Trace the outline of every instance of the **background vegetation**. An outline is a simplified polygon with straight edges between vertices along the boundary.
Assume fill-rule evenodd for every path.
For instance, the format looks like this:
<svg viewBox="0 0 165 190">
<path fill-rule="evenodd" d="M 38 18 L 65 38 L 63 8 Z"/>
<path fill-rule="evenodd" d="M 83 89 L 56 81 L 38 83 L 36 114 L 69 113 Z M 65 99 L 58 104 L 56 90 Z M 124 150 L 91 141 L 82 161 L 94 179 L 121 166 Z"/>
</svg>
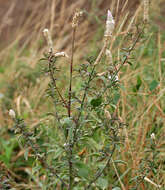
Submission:
<svg viewBox="0 0 165 190">
<path fill-rule="evenodd" d="M 13 122 L 8 113 L 9 109 L 14 109 L 18 116 L 23 117 L 31 131 L 38 125 L 40 129 L 40 144 L 47 140 L 47 136 L 51 136 L 54 141 L 60 141 L 61 137 L 55 126 L 53 118 L 48 113 L 53 112 L 53 107 L 51 101 L 46 97 L 46 92 L 49 82 L 49 78 L 41 74 L 38 62 L 47 48 L 42 32 L 44 28 L 49 28 L 53 37 L 54 47 L 54 51 L 64 51 L 71 55 L 71 35 L 72 33 L 71 22 L 73 14 L 76 8 L 84 10 L 85 13 L 81 20 L 76 34 L 74 64 L 77 66 L 84 62 L 85 58 L 91 55 L 96 55 L 102 47 L 102 39 L 105 27 L 106 12 L 108 8 L 112 11 L 116 22 L 110 47 L 114 60 L 118 60 L 128 43 L 125 39 L 125 35 L 134 31 L 137 23 L 143 22 L 143 3 L 138 1 L 111 0 L 102 1 L 92 0 L 88 1 L 84 0 L 71 1 L 64 0 L 60 1 L 56 0 L 52 1 L 21 1 L 0 1 L 1 6 L 0 43 L 0 106 L 1 104 L 0 115 L 0 189 L 43 189 L 47 187 L 42 183 L 46 178 L 44 174 L 39 175 L 39 165 L 34 164 L 33 159 L 23 146 L 18 142 L 18 138 L 13 132 Z M 129 66 L 128 63 L 119 73 L 119 79 L 120 91 L 115 94 L 113 113 L 117 115 L 123 123 L 127 125 L 122 132 L 125 138 L 123 144 L 118 153 L 114 155 L 113 159 L 118 161 L 109 176 L 110 184 L 103 178 L 96 185 L 93 189 L 113 189 L 111 188 L 129 189 L 134 188 L 130 180 L 136 180 L 136 177 L 144 173 L 149 167 L 153 169 L 146 174 L 148 178 L 157 184 L 161 185 L 161 188 L 157 187 L 150 182 L 143 180 L 138 187 L 140 189 L 164 189 L 165 181 L 165 154 L 164 150 L 165 144 L 165 84 L 164 80 L 165 74 L 165 45 L 164 5 L 163 0 L 153 0 L 150 4 L 150 20 L 145 33 L 145 40 L 138 43 L 137 48 L 133 53 L 134 58 Z M 60 80 L 60 87 L 63 92 L 68 88 L 67 78 L 69 68 L 67 60 L 63 59 L 57 62 L 63 76 L 59 76 Z M 79 154 L 83 153 L 87 156 L 89 152 L 81 147 Z M 90 144 L 94 146 L 99 145 L 98 138 Z M 155 139 L 152 143 L 151 134 L 155 133 Z M 152 161 L 149 166 L 145 159 L 148 158 Z M 104 68 L 104 61 L 100 67 L 100 73 Z M 56 190 L 61 188 L 56 185 Z M 80 88 L 78 83 L 76 87 Z M 27 154 L 30 156 L 27 160 Z"/>
</svg>

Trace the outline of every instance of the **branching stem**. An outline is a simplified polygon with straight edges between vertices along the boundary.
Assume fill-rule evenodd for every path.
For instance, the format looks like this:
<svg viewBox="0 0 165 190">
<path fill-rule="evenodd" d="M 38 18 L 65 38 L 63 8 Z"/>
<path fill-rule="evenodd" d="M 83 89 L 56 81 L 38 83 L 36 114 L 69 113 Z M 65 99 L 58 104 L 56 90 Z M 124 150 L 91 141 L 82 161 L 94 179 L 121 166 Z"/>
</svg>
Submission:
<svg viewBox="0 0 165 190">
<path fill-rule="evenodd" d="M 51 62 L 52 54 L 49 58 L 49 67 L 50 77 L 54 86 L 56 90 L 64 105 L 67 110 L 68 110 L 68 106 L 66 102 L 60 92 L 56 84 L 56 79 L 54 77 L 54 72 L 52 68 L 51 67 Z"/>
<path fill-rule="evenodd" d="M 73 67 L 73 63 L 74 49 L 75 39 L 76 27 L 73 28 L 72 44 L 72 51 L 71 55 L 70 68 L 70 75 L 69 90 L 69 95 L 68 110 L 68 116 L 71 117 L 71 106 L 72 90 L 72 83 Z M 70 146 L 69 151 L 68 163 L 69 165 L 69 185 L 68 190 L 71 190 L 72 189 L 73 179 L 73 166 L 72 162 L 73 146 L 71 142 L 68 143 L 70 143 L 69 146 Z"/>
</svg>

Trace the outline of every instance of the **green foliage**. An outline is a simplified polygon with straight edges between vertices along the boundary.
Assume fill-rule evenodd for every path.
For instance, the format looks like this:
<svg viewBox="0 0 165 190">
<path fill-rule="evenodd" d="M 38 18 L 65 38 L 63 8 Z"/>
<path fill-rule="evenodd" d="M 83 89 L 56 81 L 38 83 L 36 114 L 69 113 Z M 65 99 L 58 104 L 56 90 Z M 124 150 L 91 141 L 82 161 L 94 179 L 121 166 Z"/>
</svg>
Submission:
<svg viewBox="0 0 165 190">
<path fill-rule="evenodd" d="M 91 100 L 91 104 L 93 107 L 94 108 L 95 108 L 101 105 L 102 101 L 102 97 L 97 97 L 99 98 L 95 98 Z"/>
<path fill-rule="evenodd" d="M 153 80 L 149 85 L 149 87 L 150 91 L 151 91 L 155 90 L 159 83 L 155 80 Z"/>
<path fill-rule="evenodd" d="M 142 84 L 142 80 L 141 80 L 140 76 L 137 76 L 137 81 L 136 85 L 133 89 L 133 92 L 137 92 L 140 88 Z"/>
</svg>

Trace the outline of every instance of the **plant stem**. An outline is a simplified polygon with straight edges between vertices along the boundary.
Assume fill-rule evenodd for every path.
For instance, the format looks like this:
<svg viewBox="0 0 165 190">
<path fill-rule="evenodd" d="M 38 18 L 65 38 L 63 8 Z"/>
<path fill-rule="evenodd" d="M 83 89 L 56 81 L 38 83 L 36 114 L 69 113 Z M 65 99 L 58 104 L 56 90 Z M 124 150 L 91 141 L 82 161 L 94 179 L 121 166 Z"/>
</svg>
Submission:
<svg viewBox="0 0 165 190">
<path fill-rule="evenodd" d="M 118 178 L 118 180 L 122 188 L 122 190 L 126 190 L 125 186 L 124 186 L 123 182 L 122 182 L 116 167 L 114 160 L 111 158 L 112 163 L 116 174 Z"/>
<path fill-rule="evenodd" d="M 67 110 L 68 110 L 68 106 L 66 102 L 60 92 L 56 84 L 56 79 L 54 77 L 54 72 L 51 67 L 52 67 L 51 62 L 52 64 L 51 57 L 52 59 L 52 55 L 50 55 L 49 60 L 49 67 L 50 77 L 57 92 L 63 103 Z"/>
<path fill-rule="evenodd" d="M 81 103 L 80 111 L 78 117 L 76 121 L 76 127 L 74 131 L 74 133 L 73 140 L 74 138 L 73 147 L 76 140 L 77 134 L 76 133 L 78 128 L 79 122 L 79 120 L 81 116 L 85 101 L 86 97 L 90 82 L 94 79 L 92 78 L 96 65 L 94 65 L 92 70 L 89 76 L 89 77 L 86 87 L 85 86 L 83 97 Z"/>
<path fill-rule="evenodd" d="M 74 49 L 75 39 L 76 27 L 74 28 L 73 29 L 72 44 L 72 51 L 71 55 L 70 68 L 70 75 L 69 90 L 69 95 L 68 110 L 68 116 L 71 117 L 71 103 L 72 89 L 72 81 L 73 67 L 73 61 Z"/>
<path fill-rule="evenodd" d="M 69 185 L 68 190 L 72 190 L 73 178 L 73 176 L 72 171 L 73 173 L 72 169 L 73 171 L 72 159 L 71 161 L 72 157 L 72 150 L 73 146 L 70 146 L 70 151 L 69 155 L 70 153 L 68 161 L 69 165 Z"/>
<path fill-rule="evenodd" d="M 71 106 L 72 90 L 72 83 L 73 67 L 73 63 L 74 49 L 75 39 L 76 27 L 73 28 L 72 44 L 72 51 L 71 55 L 70 68 L 70 75 L 69 90 L 69 95 L 68 110 L 68 116 L 71 117 Z M 69 156 L 68 160 L 69 168 L 69 185 L 68 190 L 71 190 L 72 189 L 73 179 L 73 167 L 72 160 L 73 146 L 71 142 L 69 142 L 69 147 L 70 145 L 69 152 Z"/>
</svg>

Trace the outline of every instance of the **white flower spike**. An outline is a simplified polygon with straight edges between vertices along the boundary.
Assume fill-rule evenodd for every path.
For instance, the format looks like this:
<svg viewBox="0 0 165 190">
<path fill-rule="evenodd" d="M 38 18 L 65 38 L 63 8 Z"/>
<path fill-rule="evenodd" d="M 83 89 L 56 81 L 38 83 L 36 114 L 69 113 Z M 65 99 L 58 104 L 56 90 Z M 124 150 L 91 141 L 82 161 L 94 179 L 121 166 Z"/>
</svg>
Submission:
<svg viewBox="0 0 165 190">
<path fill-rule="evenodd" d="M 53 51 L 53 44 L 51 36 L 49 31 L 46 27 L 43 31 L 43 33 L 46 39 L 49 49 L 50 52 Z"/>
<path fill-rule="evenodd" d="M 104 36 L 106 37 L 110 37 L 112 34 L 114 28 L 115 22 L 113 18 L 112 14 L 109 9 L 107 13 L 106 27 Z"/>
</svg>

